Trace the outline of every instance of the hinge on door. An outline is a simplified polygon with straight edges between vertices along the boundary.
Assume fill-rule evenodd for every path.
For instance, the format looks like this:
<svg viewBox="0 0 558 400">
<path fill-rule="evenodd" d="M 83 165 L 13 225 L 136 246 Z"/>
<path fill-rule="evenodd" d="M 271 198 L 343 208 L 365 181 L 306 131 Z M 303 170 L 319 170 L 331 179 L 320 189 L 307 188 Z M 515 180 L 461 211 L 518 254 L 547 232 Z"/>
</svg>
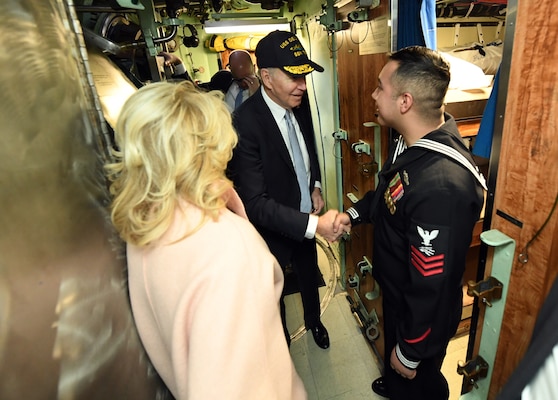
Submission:
<svg viewBox="0 0 558 400">
<path fill-rule="evenodd" d="M 472 297 L 478 297 L 482 303 L 486 304 L 488 307 L 492 307 L 492 301 L 502 299 L 502 294 L 503 284 L 497 279 L 491 276 L 483 281 L 478 282 L 470 281 L 469 280 L 468 284 L 467 294 Z"/>
<path fill-rule="evenodd" d="M 475 358 L 465 363 L 461 361 L 458 363 L 457 372 L 459 375 L 463 375 L 465 378 L 465 391 L 467 392 L 471 391 L 473 387 L 478 389 L 477 380 L 483 379 L 487 377 L 489 365 L 481 356 L 476 356 Z"/>
</svg>

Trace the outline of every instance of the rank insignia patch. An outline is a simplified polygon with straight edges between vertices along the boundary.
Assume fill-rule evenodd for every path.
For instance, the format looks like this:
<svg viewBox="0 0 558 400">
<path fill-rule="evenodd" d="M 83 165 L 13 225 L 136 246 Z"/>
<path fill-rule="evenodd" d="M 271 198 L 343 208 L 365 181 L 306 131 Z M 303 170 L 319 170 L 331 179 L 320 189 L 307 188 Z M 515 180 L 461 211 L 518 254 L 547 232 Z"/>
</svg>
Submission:
<svg viewBox="0 0 558 400">
<path fill-rule="evenodd" d="M 395 214 L 396 208 L 396 202 L 402 198 L 404 194 L 404 189 L 399 172 L 394 175 L 394 176 L 390 182 L 387 189 L 384 193 L 384 198 L 386 205 L 390 211 L 391 215 Z"/>
<path fill-rule="evenodd" d="M 411 244 L 411 264 L 417 269 L 419 273 L 426 277 L 443 273 L 444 269 L 445 255 L 436 251 L 432 242 L 439 236 L 440 232 L 438 229 L 427 230 L 416 224 L 417 233 L 420 238 L 420 244 Z"/>
</svg>

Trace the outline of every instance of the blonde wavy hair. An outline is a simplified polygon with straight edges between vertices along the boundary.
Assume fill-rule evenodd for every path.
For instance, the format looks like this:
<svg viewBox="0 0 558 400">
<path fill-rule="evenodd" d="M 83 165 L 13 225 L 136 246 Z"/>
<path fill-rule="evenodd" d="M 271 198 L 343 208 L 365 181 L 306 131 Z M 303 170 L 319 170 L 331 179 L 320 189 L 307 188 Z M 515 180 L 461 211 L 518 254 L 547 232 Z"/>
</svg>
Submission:
<svg viewBox="0 0 558 400">
<path fill-rule="evenodd" d="M 189 81 L 179 83 L 159 82 L 142 87 L 127 100 L 122 109 L 116 125 L 115 137 L 118 150 L 113 151 L 114 161 L 105 166 L 111 184 L 110 191 L 114 197 L 111 206 L 111 219 L 122 240 L 138 246 L 146 246 L 160 238 L 168 230 L 181 198 L 201 209 L 203 217 L 197 226 L 201 226 L 207 218 L 217 219 L 220 211 L 227 204 L 223 196 L 233 185 L 225 176 L 226 167 L 238 140 L 221 93 L 200 91 Z"/>
</svg>

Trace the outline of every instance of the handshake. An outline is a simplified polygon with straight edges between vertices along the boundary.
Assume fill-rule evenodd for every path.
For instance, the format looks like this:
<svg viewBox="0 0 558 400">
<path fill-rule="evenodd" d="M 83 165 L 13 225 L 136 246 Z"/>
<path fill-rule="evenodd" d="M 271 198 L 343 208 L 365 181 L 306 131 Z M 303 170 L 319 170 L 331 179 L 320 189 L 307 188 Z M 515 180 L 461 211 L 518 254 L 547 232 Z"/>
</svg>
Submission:
<svg viewBox="0 0 558 400">
<path fill-rule="evenodd" d="M 341 236 L 350 233 L 351 225 L 349 216 L 345 213 L 341 213 L 336 210 L 330 210 L 321 216 L 320 215 L 316 232 L 325 238 L 329 242 L 335 242 L 339 240 Z"/>
</svg>

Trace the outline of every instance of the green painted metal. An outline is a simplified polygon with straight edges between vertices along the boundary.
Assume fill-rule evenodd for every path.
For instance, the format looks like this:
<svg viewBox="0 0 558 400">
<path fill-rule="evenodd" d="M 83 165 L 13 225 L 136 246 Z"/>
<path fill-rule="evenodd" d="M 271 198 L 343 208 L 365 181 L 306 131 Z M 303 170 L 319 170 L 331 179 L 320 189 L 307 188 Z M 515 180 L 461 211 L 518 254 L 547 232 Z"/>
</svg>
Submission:
<svg viewBox="0 0 558 400">
<path fill-rule="evenodd" d="M 502 295 L 501 299 L 491 301 L 492 307 L 486 307 L 481 338 L 478 355 L 480 356 L 488 363 L 489 367 L 486 378 L 476 381 L 476 386 L 469 392 L 461 396 L 459 400 L 486 400 L 488 396 L 488 392 L 490 385 L 503 317 L 505 307 L 515 248 L 515 241 L 503 233 L 497 230 L 490 230 L 481 233 L 480 237 L 483 243 L 494 248 L 491 276 L 495 278 L 503 284 Z"/>
<path fill-rule="evenodd" d="M 154 39 L 159 37 L 159 33 L 158 29 L 160 25 L 157 21 L 158 16 L 156 14 L 152 0 L 141 0 L 143 4 L 142 8 L 138 9 L 137 13 L 142 31 L 146 47 L 146 52 L 148 55 L 147 59 L 151 75 L 153 81 L 160 81 L 161 77 L 155 56 L 159 53 L 160 49 L 155 44 Z"/>
<path fill-rule="evenodd" d="M 335 139 L 334 146 L 335 159 L 336 187 L 338 202 L 338 211 L 343 212 L 344 206 L 342 151 L 341 139 Z M 333 92 L 332 95 L 334 119 L 334 132 L 339 132 L 340 130 L 339 90 L 338 86 L 337 51 L 332 51 L 333 77 L 332 88 Z M 340 259 L 340 286 L 345 290 L 347 289 L 346 282 L 347 278 L 346 273 L 346 261 L 345 242 L 342 238 L 339 242 L 338 252 Z M 327 0 L 326 13 L 320 19 L 320 23 L 324 23 L 322 18 L 327 18 L 326 27 L 331 25 L 336 20 L 336 14 L 333 0 Z M 335 49 L 337 45 L 337 39 L 334 32 L 330 32 L 331 36 L 331 48 Z"/>
<path fill-rule="evenodd" d="M 144 5 L 139 2 L 139 0 L 116 0 L 119 6 L 125 8 L 143 10 L 145 9 Z"/>
</svg>

